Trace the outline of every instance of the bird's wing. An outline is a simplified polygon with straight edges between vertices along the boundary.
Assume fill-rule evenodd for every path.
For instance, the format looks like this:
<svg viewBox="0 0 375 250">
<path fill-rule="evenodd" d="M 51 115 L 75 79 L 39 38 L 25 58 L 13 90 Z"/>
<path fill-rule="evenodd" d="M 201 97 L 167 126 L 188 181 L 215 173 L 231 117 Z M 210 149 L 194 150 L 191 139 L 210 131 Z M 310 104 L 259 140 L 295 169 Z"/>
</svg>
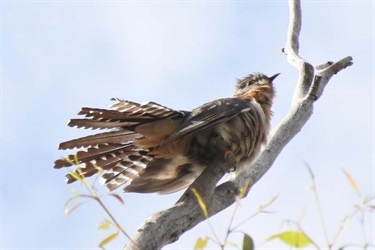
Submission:
<svg viewBox="0 0 375 250">
<path fill-rule="evenodd" d="M 155 156 L 154 160 L 147 165 L 147 168 L 124 189 L 127 192 L 148 192 L 169 193 L 177 191 L 186 187 L 192 183 L 202 172 L 207 167 L 206 164 L 194 161 L 189 157 L 183 154 L 185 147 L 195 147 L 189 141 L 190 136 L 195 134 L 204 138 L 206 137 L 205 131 L 213 127 L 225 122 L 237 116 L 241 116 L 242 111 L 247 113 L 239 119 L 244 122 L 239 122 L 239 126 L 233 128 L 233 131 L 239 129 L 238 133 L 242 135 L 244 124 L 250 126 L 249 130 L 245 130 L 246 134 L 251 138 L 252 131 L 256 132 L 257 123 L 258 119 L 262 112 L 259 104 L 235 98 L 227 98 L 210 102 L 195 109 L 189 115 L 185 117 L 178 130 L 165 139 L 161 145 L 148 153 Z M 173 142 L 180 139 L 188 139 L 180 143 Z M 237 143 L 246 143 L 239 138 Z M 235 126 L 236 122 L 227 123 Z M 247 144 L 243 148 L 248 149 Z"/>
<path fill-rule="evenodd" d="M 258 103 L 246 101 L 238 98 L 223 98 L 205 104 L 195 109 L 186 117 L 179 130 L 168 137 L 166 141 L 173 141 L 179 139 L 188 134 L 192 134 L 200 132 L 211 128 L 219 124 L 229 120 L 242 112 L 246 112 L 255 113 L 252 115 L 257 116 L 259 111 L 261 107 Z"/>
</svg>

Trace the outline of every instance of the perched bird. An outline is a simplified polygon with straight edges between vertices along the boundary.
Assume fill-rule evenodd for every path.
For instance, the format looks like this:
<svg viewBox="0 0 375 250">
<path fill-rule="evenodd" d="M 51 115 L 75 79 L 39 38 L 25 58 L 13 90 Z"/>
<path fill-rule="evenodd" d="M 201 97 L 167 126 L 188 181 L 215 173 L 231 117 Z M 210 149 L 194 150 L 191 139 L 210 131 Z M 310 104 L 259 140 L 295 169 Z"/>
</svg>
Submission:
<svg viewBox="0 0 375 250">
<path fill-rule="evenodd" d="M 163 194 L 172 193 L 187 187 L 202 173 L 209 163 L 229 153 L 234 156 L 235 164 L 234 169 L 238 169 L 252 162 L 266 140 L 270 125 L 270 119 L 272 114 L 271 107 L 275 92 L 272 81 L 280 74 L 269 77 L 259 73 L 255 73 L 238 80 L 233 97 L 220 99 L 209 102 L 191 111 L 178 111 L 153 102 L 149 102 L 141 104 L 125 100 L 111 99 L 117 102 L 110 106 L 110 110 L 83 107 L 77 115 L 83 115 L 87 118 L 70 120 L 67 126 L 89 129 L 110 129 L 110 131 L 92 135 L 64 142 L 59 145 L 59 149 L 85 148 L 77 153 L 55 161 L 55 168 L 78 166 L 74 174 L 67 174 L 67 183 L 75 182 L 77 174 L 86 177 L 101 172 L 101 180 L 109 190 L 113 190 L 125 184 L 124 191 L 143 193 L 157 192 Z"/>
</svg>

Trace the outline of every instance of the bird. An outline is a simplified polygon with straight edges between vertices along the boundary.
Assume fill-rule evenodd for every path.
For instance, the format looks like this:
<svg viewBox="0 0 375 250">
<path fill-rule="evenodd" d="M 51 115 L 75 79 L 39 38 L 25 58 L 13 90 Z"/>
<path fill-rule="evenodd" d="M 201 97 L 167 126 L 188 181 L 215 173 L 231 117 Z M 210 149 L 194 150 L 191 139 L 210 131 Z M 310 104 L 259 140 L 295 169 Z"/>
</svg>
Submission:
<svg viewBox="0 0 375 250">
<path fill-rule="evenodd" d="M 220 159 L 224 159 L 229 152 L 234 158 L 232 170 L 238 171 L 251 164 L 267 140 L 272 114 L 271 108 L 275 93 L 273 82 L 279 73 L 269 77 L 261 73 L 253 73 L 237 80 L 233 97 L 219 99 L 208 102 L 190 111 L 175 110 L 152 101 L 141 103 L 115 98 L 110 99 L 115 102 L 106 109 L 84 107 L 77 113 L 85 118 L 70 119 L 68 126 L 86 129 L 98 129 L 107 131 L 59 143 L 59 150 L 73 149 L 78 151 L 55 161 L 53 168 L 76 167 L 66 175 L 66 182 L 71 183 L 80 178 L 92 176 L 97 173 L 101 175 L 100 182 L 112 191 L 122 186 L 125 192 L 169 194 L 189 187 L 200 175 L 210 162 Z"/>
</svg>

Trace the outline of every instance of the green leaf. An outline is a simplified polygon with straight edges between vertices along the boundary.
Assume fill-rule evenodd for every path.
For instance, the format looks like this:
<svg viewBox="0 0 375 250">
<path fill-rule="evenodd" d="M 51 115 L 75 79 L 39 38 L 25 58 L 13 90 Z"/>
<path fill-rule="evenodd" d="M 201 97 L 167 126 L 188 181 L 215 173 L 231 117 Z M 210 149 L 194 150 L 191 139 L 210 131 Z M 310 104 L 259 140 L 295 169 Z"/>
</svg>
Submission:
<svg viewBox="0 0 375 250">
<path fill-rule="evenodd" d="M 105 220 L 99 223 L 98 225 L 98 229 L 103 230 L 108 230 L 110 228 L 111 222 L 106 219 Z"/>
<path fill-rule="evenodd" d="M 243 243 L 242 248 L 242 250 L 253 250 L 255 249 L 253 240 L 248 234 L 244 233 Z"/>
<path fill-rule="evenodd" d="M 118 237 L 119 233 L 119 231 L 116 232 L 110 235 L 105 238 L 99 243 L 99 247 L 103 249 L 104 249 L 104 245 L 108 244 L 109 243 Z"/>
<path fill-rule="evenodd" d="M 71 165 L 75 165 L 73 161 L 70 159 L 69 155 L 67 155 L 62 159 L 64 160 L 70 164 Z"/>
<path fill-rule="evenodd" d="M 200 250 L 205 248 L 208 242 L 208 237 L 205 237 L 204 239 L 200 237 L 196 242 L 194 246 L 194 250 Z"/>
<path fill-rule="evenodd" d="M 196 189 L 194 188 L 191 189 L 197 200 L 200 207 L 203 212 L 205 217 L 208 218 L 208 214 L 206 205 L 203 199 Z"/>
<path fill-rule="evenodd" d="M 77 153 L 75 154 L 74 155 L 74 164 L 77 165 L 79 164 L 79 161 Z"/>
<path fill-rule="evenodd" d="M 79 181 L 82 181 L 83 179 L 83 177 L 78 174 L 77 173 L 73 171 L 69 171 L 68 174 L 70 175 L 75 179 Z M 77 170 L 79 169 L 78 167 Z"/>
<path fill-rule="evenodd" d="M 302 248 L 310 244 L 312 244 L 312 242 L 308 236 L 304 233 L 300 231 L 285 231 L 285 232 L 278 234 L 270 236 L 267 240 L 269 241 L 275 239 L 279 239 L 288 245 L 294 247 L 298 248 Z"/>
</svg>

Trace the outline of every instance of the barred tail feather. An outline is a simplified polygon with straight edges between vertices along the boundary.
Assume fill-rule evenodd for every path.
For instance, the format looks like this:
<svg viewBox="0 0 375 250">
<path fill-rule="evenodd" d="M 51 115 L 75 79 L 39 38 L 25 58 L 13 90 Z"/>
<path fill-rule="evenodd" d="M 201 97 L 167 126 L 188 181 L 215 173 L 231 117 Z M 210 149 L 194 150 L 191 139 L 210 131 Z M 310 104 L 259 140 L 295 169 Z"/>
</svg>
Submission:
<svg viewBox="0 0 375 250">
<path fill-rule="evenodd" d="M 113 130 L 63 142 L 59 145 L 59 149 L 87 148 L 74 154 L 67 155 L 64 159 L 55 160 L 55 168 L 71 167 L 76 166 L 75 170 L 67 175 L 67 183 L 71 183 L 77 180 L 77 176 L 84 177 L 89 177 L 103 170 L 102 179 L 108 189 L 113 190 L 126 183 L 131 181 L 145 171 L 146 166 L 153 160 L 153 156 L 148 155 L 149 151 L 158 146 L 164 139 L 167 136 L 175 131 L 181 123 L 182 119 L 188 113 L 183 111 L 176 111 L 167 107 L 151 102 L 141 104 L 129 101 L 115 99 L 117 102 L 109 107 L 109 109 L 103 109 L 83 107 L 78 114 L 86 118 L 71 119 L 67 126 L 88 129 L 109 129 Z"/>
<path fill-rule="evenodd" d="M 137 155 L 132 154 L 129 158 L 130 161 L 123 161 L 119 163 L 115 167 L 103 174 L 101 180 L 102 184 L 105 184 L 107 188 L 111 191 L 121 186 L 137 177 L 139 174 L 143 173 L 147 165 L 153 158 L 147 155 Z"/>
<path fill-rule="evenodd" d="M 83 107 L 78 114 L 79 115 L 84 115 L 84 116 L 93 120 L 104 120 L 111 121 L 118 120 L 127 119 L 129 118 L 129 114 L 125 112 L 121 112 L 116 110 L 112 110 L 95 108 Z"/>
<path fill-rule="evenodd" d="M 68 126 L 73 127 L 88 129 L 106 129 L 121 128 L 132 127 L 139 124 L 139 122 L 128 122 L 130 121 L 122 122 L 118 120 L 116 121 L 101 121 L 86 119 L 71 119 L 68 124 Z"/>
<path fill-rule="evenodd" d="M 128 142 L 130 141 L 131 142 L 137 139 L 142 137 L 141 135 L 137 133 L 132 131 L 120 130 L 121 131 L 116 131 L 106 132 L 98 134 L 88 136 L 64 142 L 59 145 L 59 149 L 71 149 L 83 147 L 93 146 L 101 144 L 108 144 L 115 143 L 119 144 Z"/>
<path fill-rule="evenodd" d="M 100 158 L 106 159 L 108 155 L 113 157 L 117 157 L 127 151 L 128 153 L 136 147 L 131 143 L 126 144 L 107 144 L 99 145 L 95 147 L 91 147 L 84 151 L 79 151 L 75 154 L 68 155 L 63 159 L 56 160 L 54 168 L 59 168 L 72 166 L 88 162 L 95 159 Z"/>
<path fill-rule="evenodd" d="M 121 100 L 114 104 L 110 106 L 110 110 L 104 109 L 93 108 L 83 107 L 77 115 L 82 115 L 93 120 L 100 121 L 128 121 L 141 122 L 147 120 L 153 120 L 156 118 L 164 118 L 172 116 L 178 116 L 182 114 L 182 112 L 176 111 L 167 107 L 161 105 L 154 102 L 149 102 L 142 104 L 136 103 L 134 102 Z"/>
<path fill-rule="evenodd" d="M 67 183 L 71 183 L 77 180 L 76 175 L 82 177 L 88 177 L 102 170 L 106 172 L 101 176 L 107 187 L 112 190 L 132 179 L 142 172 L 147 165 L 153 158 L 147 155 L 147 151 L 126 151 L 130 149 L 119 147 L 117 149 L 109 150 L 106 152 L 100 152 L 96 155 L 91 152 L 83 151 L 78 152 L 76 156 L 70 154 L 69 158 L 74 157 L 76 162 L 73 162 L 69 160 L 59 160 L 55 162 L 55 166 L 59 164 L 60 168 L 63 162 L 70 166 L 74 165 L 78 166 L 74 172 L 76 174 L 67 174 Z"/>
<path fill-rule="evenodd" d="M 132 116 L 139 117 L 146 117 L 153 118 L 157 117 L 160 118 L 164 118 L 172 116 L 178 116 L 182 114 L 182 112 L 174 110 L 154 102 L 150 102 L 144 103 L 141 104 L 129 101 L 116 99 L 118 100 L 118 102 L 110 106 L 111 109 L 122 113 L 127 114 L 127 116 L 134 117 Z"/>
</svg>

